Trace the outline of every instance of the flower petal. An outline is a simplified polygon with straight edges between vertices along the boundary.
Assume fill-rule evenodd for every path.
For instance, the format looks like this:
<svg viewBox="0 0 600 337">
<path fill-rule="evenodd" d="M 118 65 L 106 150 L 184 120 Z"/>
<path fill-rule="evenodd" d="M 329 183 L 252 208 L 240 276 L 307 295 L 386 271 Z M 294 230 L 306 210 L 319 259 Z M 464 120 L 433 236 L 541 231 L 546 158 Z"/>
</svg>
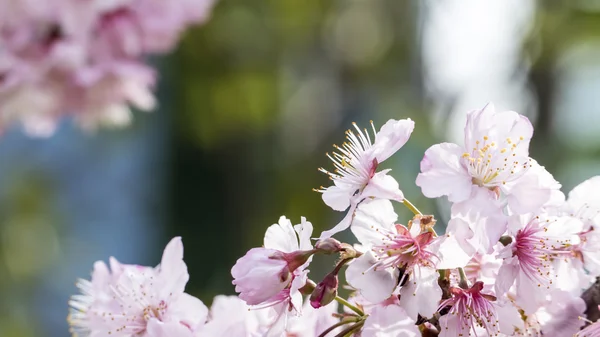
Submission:
<svg viewBox="0 0 600 337">
<path fill-rule="evenodd" d="M 436 269 L 424 267 L 415 269 L 411 276 L 413 278 L 400 288 L 400 304 L 411 318 L 416 321 L 419 314 L 424 317 L 428 318 L 433 316 L 437 309 L 442 296 L 442 290 L 438 284 L 438 274 Z"/>
<path fill-rule="evenodd" d="M 391 229 L 397 219 L 397 215 L 394 211 L 392 204 L 389 200 L 383 199 L 370 199 L 362 202 L 357 208 L 351 228 L 352 231 L 361 244 L 367 246 L 381 244 L 382 238 L 382 234 L 376 230 L 379 228 Z"/>
<path fill-rule="evenodd" d="M 299 250 L 298 238 L 292 226 L 291 221 L 284 216 L 281 216 L 278 223 L 270 226 L 265 233 L 264 242 L 264 248 L 274 249 L 286 253 L 293 252 Z"/>
<path fill-rule="evenodd" d="M 429 198 L 435 198 L 447 195 L 450 202 L 458 202 L 466 200 L 471 194 L 472 179 L 468 172 L 460 161 L 465 150 L 456 144 L 448 143 L 435 144 L 427 150 L 420 165 L 421 172 L 416 179 L 416 184 L 421 188 L 424 195 Z"/>
<path fill-rule="evenodd" d="M 411 319 L 401 307 L 397 305 L 390 305 L 386 306 L 376 306 L 366 320 L 361 335 L 363 337 L 416 337 L 421 335 L 413 319 Z"/>
<path fill-rule="evenodd" d="M 391 119 L 382 126 L 380 130 L 376 135 L 375 143 L 373 144 L 375 159 L 376 157 L 378 163 L 380 163 L 387 159 L 401 148 L 408 140 L 414 129 L 415 123 L 411 119 L 395 120 Z"/>
<path fill-rule="evenodd" d="M 350 264 L 346 270 L 346 277 L 348 284 L 359 290 L 362 296 L 373 303 L 379 303 L 390 297 L 397 284 L 398 274 L 397 270 L 384 269 L 378 270 L 371 268 L 377 261 L 370 251 L 368 251 Z"/>
</svg>

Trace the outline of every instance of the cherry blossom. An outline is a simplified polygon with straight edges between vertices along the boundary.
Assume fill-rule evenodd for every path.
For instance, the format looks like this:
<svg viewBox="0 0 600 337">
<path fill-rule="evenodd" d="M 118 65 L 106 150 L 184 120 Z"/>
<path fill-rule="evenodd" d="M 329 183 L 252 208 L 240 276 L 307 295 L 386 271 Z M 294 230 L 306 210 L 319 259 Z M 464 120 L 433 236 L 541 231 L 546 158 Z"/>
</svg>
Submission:
<svg viewBox="0 0 600 337">
<path fill-rule="evenodd" d="M 388 175 L 389 169 L 377 172 L 378 165 L 387 159 L 404 145 L 408 140 L 414 128 L 414 122 L 409 119 L 402 120 L 390 120 L 381 127 L 380 131 L 376 133 L 375 126 L 371 123 L 375 139 L 372 141 L 368 131 L 362 130 L 355 124 L 356 133 L 351 130 L 346 131 L 348 141 L 341 146 L 334 146 L 337 151 L 328 156 L 334 164 L 335 172 L 329 172 L 321 167 L 320 171 L 326 173 L 333 181 L 334 185 L 326 188 L 322 186 L 318 191 L 322 193 L 323 200 L 328 206 L 337 211 L 343 211 L 351 207 L 344 219 L 332 229 L 322 233 L 320 238 L 324 239 L 346 229 L 350 225 L 354 211 L 357 205 L 366 198 L 371 197 L 392 199 L 398 201 L 403 202 L 404 196 L 395 179 Z"/>
<path fill-rule="evenodd" d="M 71 116 L 77 125 L 87 129 L 94 129 L 100 126 L 123 126 L 131 121 L 131 108 L 147 111 L 153 110 L 156 104 L 153 92 L 156 79 L 155 71 L 145 61 L 146 56 L 168 52 L 174 48 L 182 32 L 190 25 L 205 22 L 215 0 L 175 0 L 171 1 L 149 0 L 117 0 L 113 1 L 91 0 L 87 1 L 67 0 L 40 3 L 28 0 L 20 1 L 4 0 L 0 2 L 2 10 L 0 17 L 0 129 L 8 128 L 13 124 L 21 124 L 27 133 L 38 136 L 52 135 L 63 116 Z"/>
<path fill-rule="evenodd" d="M 189 277 L 183 258 L 183 246 L 180 238 L 174 238 L 165 249 L 160 265 L 155 268 L 131 266 L 121 267 L 114 263 L 113 275 L 101 264 L 96 264 L 92 282 L 80 282 L 80 286 L 84 292 L 85 301 L 78 295 L 71 300 L 71 305 L 77 313 L 71 315 L 71 326 L 75 335 L 84 335 L 88 332 L 92 335 L 104 336 L 108 335 L 133 337 L 134 336 L 163 337 L 176 335 L 183 337 L 187 336 L 192 337 L 206 322 L 208 310 L 200 300 L 183 292 Z"/>
<path fill-rule="evenodd" d="M 437 283 L 436 263 L 439 258 L 436 254 L 442 238 L 434 238 L 433 233 L 423 229 L 417 221 L 411 223 L 410 228 L 394 224 L 397 217 L 389 200 L 381 199 L 364 201 L 357 209 L 352 230 L 355 235 L 368 251 L 351 264 L 347 269 L 346 276 L 348 283 L 360 291 L 362 295 L 374 303 L 379 303 L 391 296 L 396 287 L 400 284 L 400 303 L 414 320 L 418 314 L 428 317 L 434 313 L 441 298 L 442 292 Z"/>
<path fill-rule="evenodd" d="M 282 303 L 289 304 L 291 308 L 297 311 L 301 310 L 302 302 L 302 297 L 298 290 L 306 284 L 307 268 L 315 252 L 310 242 L 310 237 L 312 233 L 312 224 L 302 217 L 301 224 L 292 227 L 291 221 L 283 216 L 279 220 L 278 224 L 274 224 L 267 229 L 264 239 L 264 247 L 251 249 L 247 254 L 236 262 L 231 271 L 234 278 L 233 282 L 240 297 L 250 305 L 263 305 L 270 306 Z"/>
<path fill-rule="evenodd" d="M 465 202 L 473 198 L 483 198 L 490 208 L 503 207 L 503 198 L 513 211 L 520 213 L 534 212 L 552 198 L 551 190 L 557 187 L 553 180 L 539 179 L 537 175 L 526 176 L 529 169 L 533 167 L 528 151 L 529 143 L 533 133 L 532 125 L 527 118 L 513 111 L 497 112 L 491 103 L 480 109 L 468 113 L 463 146 L 450 143 L 437 144 L 427 150 L 421 164 L 421 171 L 416 180 L 416 184 L 421 187 L 423 193 L 426 197 L 433 198 L 447 196 L 449 201 L 455 203 Z M 529 188 L 520 188 L 523 178 Z M 535 170 L 543 170 L 540 166 Z"/>
<path fill-rule="evenodd" d="M 492 303 L 497 298 L 491 294 L 482 293 L 483 287 L 483 282 L 478 281 L 470 289 L 463 289 L 454 287 L 450 288 L 452 297 L 444 301 L 440 304 L 440 308 L 444 308 L 449 307 L 449 312 L 440 318 L 441 331 L 440 332 L 440 337 L 469 336 L 472 328 L 473 329 L 477 326 L 483 329 L 490 336 L 496 336 L 500 331 L 498 314 L 496 308 Z"/>
</svg>

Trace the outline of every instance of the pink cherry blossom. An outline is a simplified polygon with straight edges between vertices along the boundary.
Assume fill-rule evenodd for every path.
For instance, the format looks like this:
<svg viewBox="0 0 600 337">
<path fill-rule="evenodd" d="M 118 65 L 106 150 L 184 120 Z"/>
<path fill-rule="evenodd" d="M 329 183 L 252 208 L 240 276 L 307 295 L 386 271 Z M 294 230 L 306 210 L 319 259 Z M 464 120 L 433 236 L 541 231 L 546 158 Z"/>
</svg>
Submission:
<svg viewBox="0 0 600 337">
<path fill-rule="evenodd" d="M 492 104 L 488 104 L 482 109 L 469 112 L 465 129 L 464 145 L 445 143 L 434 145 L 427 150 L 421 164 L 421 171 L 416 180 L 416 184 L 421 187 L 423 193 L 426 197 L 433 198 L 447 196 L 449 201 L 456 203 L 465 202 L 476 197 L 488 200 L 492 206 L 495 202 L 497 207 L 503 207 L 502 198 L 514 212 L 522 213 L 533 212 L 550 200 L 553 195 L 551 191 L 557 187 L 553 179 L 539 179 L 537 175 L 525 175 L 534 165 L 528 155 L 529 143 L 533 133 L 533 128 L 527 118 L 513 111 L 496 112 Z M 521 181 L 526 182 L 528 188 L 522 188 Z M 540 166 L 535 170 L 542 170 Z"/>
<path fill-rule="evenodd" d="M 360 291 L 363 296 L 373 303 L 378 303 L 390 297 L 400 283 L 400 303 L 414 320 L 420 314 L 425 317 L 429 317 L 434 313 L 441 298 L 442 292 L 437 283 L 437 274 L 435 266 L 439 258 L 436 254 L 442 238 L 434 238 L 433 233 L 423 230 L 417 221 L 413 222 L 410 228 L 394 224 L 397 217 L 389 200 L 381 199 L 374 199 L 363 202 L 357 209 L 352 231 L 368 251 L 347 267 L 346 276 L 348 283 Z"/>
<path fill-rule="evenodd" d="M 308 270 L 306 270 L 315 251 L 310 242 L 310 237 L 312 233 L 312 224 L 302 217 L 302 223 L 293 227 L 288 219 L 282 216 L 277 224 L 272 225 L 267 229 L 264 240 L 264 247 L 251 249 L 247 254 L 236 262 L 231 271 L 234 278 L 233 282 L 240 297 L 250 305 L 272 306 L 278 304 L 284 303 L 294 310 L 299 311 L 302 305 L 302 297 L 299 291 L 306 283 Z"/>
<path fill-rule="evenodd" d="M 409 317 L 402 307 L 393 304 L 391 305 L 381 305 L 374 308 L 366 319 L 360 336 L 365 337 L 413 337 L 422 336 L 414 320 Z"/>
<path fill-rule="evenodd" d="M 384 170 L 377 172 L 378 165 L 384 161 L 401 148 L 408 140 L 414 128 L 414 122 L 408 118 L 403 120 L 390 120 L 382 126 L 379 132 L 375 132 L 375 126 L 371 124 L 374 135 L 373 142 L 366 128 L 364 132 L 355 124 L 356 133 L 349 129 L 346 134 L 348 142 L 344 143 L 341 147 L 335 146 L 337 152 L 327 156 L 333 161 L 335 172 L 329 172 L 321 167 L 320 171 L 328 174 L 333 181 L 334 185 L 326 188 L 322 186 L 318 191 L 323 193 L 322 197 L 324 202 L 333 209 L 337 211 L 343 211 L 350 208 L 346 216 L 340 223 L 330 230 L 322 232 L 320 239 L 326 238 L 346 229 L 350 225 L 355 208 L 361 201 L 368 197 L 385 198 L 402 202 L 404 198 L 403 194 L 394 178 L 388 175 L 389 170 Z"/>
<path fill-rule="evenodd" d="M 441 325 L 440 337 L 468 336 L 472 330 L 477 326 L 483 329 L 490 336 L 495 336 L 500 332 L 498 314 L 496 308 L 491 302 L 496 300 L 495 296 L 483 293 L 483 283 L 479 281 L 474 284 L 470 289 L 464 289 L 453 287 L 450 290 L 453 296 L 440 304 L 440 308 L 444 308 L 449 307 L 449 312 L 440 318 L 440 327 Z"/>
<path fill-rule="evenodd" d="M 147 55 L 166 53 L 174 48 L 181 34 L 189 25 L 204 22 L 210 13 L 214 0 L 117 0 L 113 1 L 91 0 L 61 0 L 42 4 L 29 0 L 19 1 L 3 1 L 0 16 L 0 128 L 4 129 L 13 124 L 22 124 L 26 132 L 39 136 L 50 136 L 63 116 L 73 116 L 76 124 L 87 129 L 94 129 L 100 126 L 124 126 L 131 120 L 131 107 L 147 111 L 154 109 L 155 103 L 153 92 L 156 76 L 153 69 L 145 63 Z"/>
<path fill-rule="evenodd" d="M 517 304 L 528 313 L 534 312 L 543 303 L 550 288 L 554 287 L 555 271 L 552 266 L 551 260 L 565 254 L 564 248 L 580 242 L 577 233 L 581 227 L 575 222 L 567 218 L 553 218 L 548 216 L 514 215 L 510 219 L 509 232 L 514 235 L 513 241 L 499 252 L 498 256 L 504 259 L 503 263 L 499 270 L 495 288 L 497 295 L 504 295 L 516 280 Z"/>
<path fill-rule="evenodd" d="M 108 335 L 130 337 L 136 336 L 163 337 L 171 336 L 192 337 L 206 322 L 208 310 L 200 300 L 185 293 L 184 289 L 189 277 L 183 258 L 183 246 L 180 238 L 175 238 L 166 246 L 160 265 L 155 268 L 126 266 L 122 269 L 117 264 L 112 276 L 103 265 L 97 264 L 93 277 L 99 277 L 88 283 L 81 283 L 86 300 L 74 296 L 70 305 L 79 313 L 71 314 L 71 325 L 74 332 L 102 336 Z"/>
</svg>

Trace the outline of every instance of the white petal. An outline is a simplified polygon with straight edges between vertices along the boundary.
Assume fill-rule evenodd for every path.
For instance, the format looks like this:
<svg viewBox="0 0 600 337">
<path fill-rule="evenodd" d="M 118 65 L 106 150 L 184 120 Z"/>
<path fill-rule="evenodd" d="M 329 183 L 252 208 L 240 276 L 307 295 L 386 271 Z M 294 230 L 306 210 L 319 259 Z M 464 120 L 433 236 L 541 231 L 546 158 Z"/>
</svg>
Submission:
<svg viewBox="0 0 600 337">
<path fill-rule="evenodd" d="M 311 237 L 313 230 L 313 226 L 311 222 L 307 221 L 305 217 L 301 217 L 301 223 L 294 226 L 294 228 L 298 235 L 299 241 L 299 250 L 309 250 L 313 248 L 311 241 Z"/>
<path fill-rule="evenodd" d="M 298 239 L 290 221 L 285 216 L 281 216 L 278 223 L 270 226 L 265 233 L 264 242 L 264 247 L 267 248 L 276 250 L 287 253 L 293 252 L 299 250 Z"/>
<path fill-rule="evenodd" d="M 383 301 L 390 297 L 397 284 L 398 276 L 398 271 L 389 269 L 375 270 L 371 268 L 376 262 L 375 257 L 368 251 L 350 264 L 346 270 L 346 277 L 348 284 L 359 290 L 362 296 L 373 303 L 378 303 Z"/>
<path fill-rule="evenodd" d="M 458 202 L 466 200 L 471 194 L 472 179 L 467 170 L 460 161 L 465 150 L 456 144 L 448 143 L 442 143 L 431 146 L 425 153 L 420 165 L 421 172 L 416 179 L 416 184 L 421 188 L 424 195 L 429 198 L 435 198 L 447 195 L 450 202 Z"/>
<path fill-rule="evenodd" d="M 518 259 L 516 257 L 512 257 L 505 260 L 499 270 L 495 285 L 496 296 L 502 296 L 507 293 L 514 283 L 516 279 L 517 275 L 519 271 Z"/>
<path fill-rule="evenodd" d="M 352 232 L 356 236 L 360 243 L 367 246 L 381 244 L 382 239 L 385 236 L 377 229 L 384 229 L 388 230 L 393 227 L 397 219 L 397 215 L 394 211 L 392 204 L 389 200 L 383 199 L 369 199 L 362 202 L 357 208 L 351 228 Z"/>
<path fill-rule="evenodd" d="M 386 306 L 376 306 L 366 320 L 361 335 L 363 337 L 416 337 L 421 335 L 413 319 L 411 319 L 401 307 L 397 305 L 390 305 Z"/>
<path fill-rule="evenodd" d="M 387 174 L 390 170 L 382 170 L 382 171 L 375 173 L 373 177 L 369 181 L 369 182 L 362 192 L 361 194 L 362 198 L 371 197 L 375 198 L 395 200 L 396 201 L 401 202 L 404 200 L 404 196 L 402 192 L 399 188 L 398 182 L 391 176 Z"/>
<path fill-rule="evenodd" d="M 322 199 L 326 205 L 337 211 L 343 211 L 347 209 L 350 204 L 350 200 L 357 188 L 356 186 L 343 185 L 338 183 L 334 180 L 335 185 L 330 186 L 325 189 L 322 194 Z"/>
<path fill-rule="evenodd" d="M 332 229 L 325 231 L 322 232 L 319 238 L 320 240 L 328 238 L 332 236 L 337 233 L 347 229 L 350 225 L 352 223 L 356 206 L 355 204 L 352 204 L 348 212 L 342 220 L 335 226 Z"/>
<path fill-rule="evenodd" d="M 459 218 L 454 218 L 449 221 L 444 241 L 440 245 L 438 253 L 440 260 L 436 267 L 439 269 L 453 269 L 466 266 L 476 252 L 476 248 L 469 242 L 473 237 L 474 233 L 470 228 L 468 223 Z"/>
<path fill-rule="evenodd" d="M 373 145 L 377 161 L 380 163 L 387 159 L 401 148 L 408 140 L 414 129 L 414 123 L 411 119 L 395 120 L 392 119 L 385 123 L 376 135 L 375 143 Z"/>
<path fill-rule="evenodd" d="M 430 318 L 437 310 L 442 294 L 442 290 L 438 284 L 438 274 L 436 270 L 432 268 L 422 267 L 424 268 L 416 268 L 412 275 L 410 280 L 400 289 L 400 304 L 406 311 L 409 316 L 415 321 L 419 314 L 424 317 Z"/>
</svg>

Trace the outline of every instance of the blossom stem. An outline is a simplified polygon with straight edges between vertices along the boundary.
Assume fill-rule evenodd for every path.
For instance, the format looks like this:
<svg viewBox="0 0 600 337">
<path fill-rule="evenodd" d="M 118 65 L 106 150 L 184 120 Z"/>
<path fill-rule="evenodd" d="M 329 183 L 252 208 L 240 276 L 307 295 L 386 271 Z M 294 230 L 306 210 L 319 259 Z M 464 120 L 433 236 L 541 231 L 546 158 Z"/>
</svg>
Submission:
<svg viewBox="0 0 600 337">
<path fill-rule="evenodd" d="M 359 321 L 361 319 L 357 318 L 353 318 L 349 319 L 345 319 L 333 325 L 322 332 L 318 337 L 323 337 L 327 335 L 328 333 L 341 326 L 351 323 L 355 323 Z"/>
<path fill-rule="evenodd" d="M 364 321 L 359 321 L 361 322 L 356 323 L 345 329 L 335 336 L 335 337 L 339 337 L 352 336 L 353 333 L 358 330 L 364 325 Z"/>
<path fill-rule="evenodd" d="M 422 215 L 422 214 L 408 199 L 404 198 L 403 200 L 403 204 L 412 212 L 416 215 Z"/>
<path fill-rule="evenodd" d="M 469 283 L 465 272 L 463 268 L 457 268 L 459 273 L 460 278 L 459 285 L 462 289 L 469 289 Z"/>
<path fill-rule="evenodd" d="M 360 316 L 364 316 L 364 312 L 359 308 L 353 305 L 346 300 L 340 297 L 341 296 L 336 296 L 335 299 L 337 302 L 347 307 L 356 313 Z"/>
</svg>

